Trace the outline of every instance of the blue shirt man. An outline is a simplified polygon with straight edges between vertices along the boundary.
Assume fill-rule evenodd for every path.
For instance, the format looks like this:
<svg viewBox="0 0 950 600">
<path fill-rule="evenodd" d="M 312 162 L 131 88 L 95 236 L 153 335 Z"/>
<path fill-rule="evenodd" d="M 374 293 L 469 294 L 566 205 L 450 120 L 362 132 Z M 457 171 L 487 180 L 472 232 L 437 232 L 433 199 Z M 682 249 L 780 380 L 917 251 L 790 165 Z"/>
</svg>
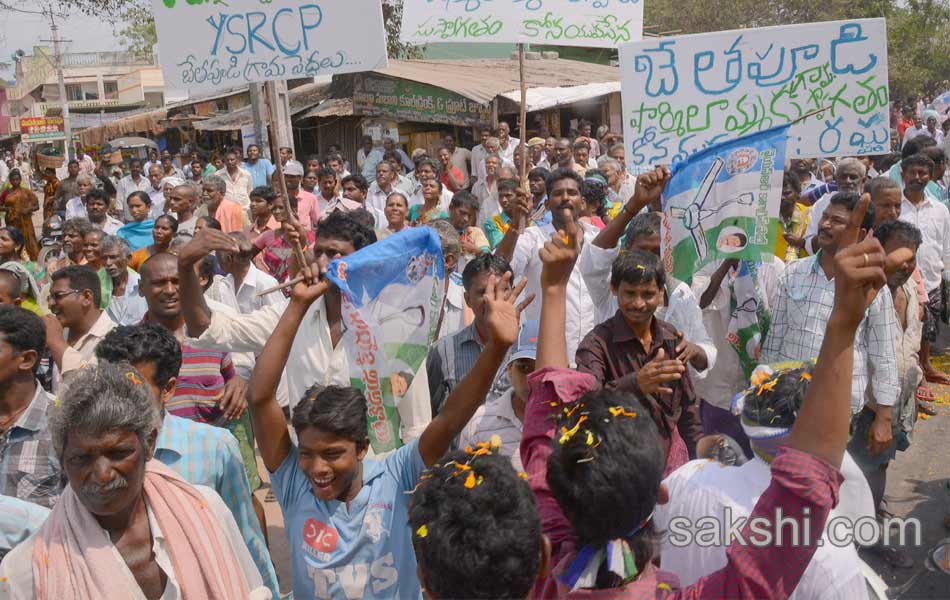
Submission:
<svg viewBox="0 0 950 600">
<path fill-rule="evenodd" d="M 269 180 L 271 176 L 275 171 L 275 167 L 269 159 L 261 157 L 260 149 L 256 144 L 252 144 L 247 147 L 247 159 L 243 162 L 242 167 L 250 173 L 254 187 L 269 185 Z"/>
<path fill-rule="evenodd" d="M 393 598 L 418 599 L 421 594 L 410 530 L 407 526 L 410 495 L 425 467 L 418 448 L 418 440 L 414 440 L 379 461 L 365 460 L 362 465 L 363 486 L 349 505 L 339 501 L 322 501 L 314 495 L 311 482 L 298 465 L 298 450 L 295 445 L 276 472 L 272 474 L 272 485 L 286 519 L 285 527 L 292 560 L 293 590 L 295 598 L 359 598 L 374 599 Z"/>
</svg>

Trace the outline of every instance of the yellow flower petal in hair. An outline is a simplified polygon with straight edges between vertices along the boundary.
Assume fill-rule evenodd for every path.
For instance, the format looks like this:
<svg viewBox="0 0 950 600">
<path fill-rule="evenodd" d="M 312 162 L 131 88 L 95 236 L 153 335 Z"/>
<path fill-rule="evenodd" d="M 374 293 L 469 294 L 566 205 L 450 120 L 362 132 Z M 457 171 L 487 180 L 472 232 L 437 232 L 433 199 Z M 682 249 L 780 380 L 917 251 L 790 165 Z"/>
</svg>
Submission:
<svg viewBox="0 0 950 600">
<path fill-rule="evenodd" d="M 809 381 L 813 378 L 811 374 L 807 372 L 803 372 L 801 375 L 800 379 L 802 380 Z"/>
<path fill-rule="evenodd" d="M 427 537 L 428 533 L 428 529 L 426 524 L 422 524 L 416 531 L 417 536 L 421 538 L 423 538 Z"/>
<path fill-rule="evenodd" d="M 767 391 L 772 392 L 778 383 L 778 378 L 774 378 L 774 379 L 762 384 L 757 391 L 756 395 L 761 396 L 763 392 Z"/>
<path fill-rule="evenodd" d="M 587 415 L 582 415 L 577 422 L 571 429 L 567 429 L 566 427 L 562 427 L 562 435 L 559 440 L 559 444 L 563 445 L 569 441 L 579 430 L 582 423 L 587 420 Z"/>
<path fill-rule="evenodd" d="M 621 416 L 629 418 L 637 418 L 637 413 L 633 411 L 627 411 L 624 407 L 620 406 L 615 406 L 608 409 L 611 414 L 615 417 L 619 417 Z"/>
<path fill-rule="evenodd" d="M 126 373 L 126 377 L 134 384 L 136 385 L 140 385 L 143 383 L 142 382 L 134 372 L 130 371 Z"/>
<path fill-rule="evenodd" d="M 527 473 L 525 472 L 519 472 L 518 475 L 521 479 L 526 480 L 529 478 Z"/>
<path fill-rule="evenodd" d="M 464 486 L 469 489 L 474 488 L 477 483 L 475 473 L 470 471 L 464 483 Z"/>
<path fill-rule="evenodd" d="M 490 437 L 489 444 L 490 450 L 496 451 L 500 449 L 502 444 L 502 441 L 499 435 L 495 434 Z"/>
</svg>

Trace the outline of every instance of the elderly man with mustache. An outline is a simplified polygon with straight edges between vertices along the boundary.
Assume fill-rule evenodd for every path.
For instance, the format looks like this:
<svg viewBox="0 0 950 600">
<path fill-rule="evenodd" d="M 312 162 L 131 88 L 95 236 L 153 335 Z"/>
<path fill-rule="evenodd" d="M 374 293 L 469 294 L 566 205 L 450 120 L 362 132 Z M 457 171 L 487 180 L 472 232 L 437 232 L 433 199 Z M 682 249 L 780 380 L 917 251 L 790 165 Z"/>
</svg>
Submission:
<svg viewBox="0 0 950 600">
<path fill-rule="evenodd" d="M 143 376 L 127 364 L 103 363 L 81 369 L 70 379 L 50 417 L 53 442 L 70 482 L 42 528 L 8 554 L 0 565 L 0 591 L 8 598 L 178 598 L 201 597 L 223 599 L 270 598 L 271 593 L 263 584 L 231 514 L 219 496 L 211 488 L 192 486 L 153 457 L 156 439 L 156 409 Z"/>
</svg>

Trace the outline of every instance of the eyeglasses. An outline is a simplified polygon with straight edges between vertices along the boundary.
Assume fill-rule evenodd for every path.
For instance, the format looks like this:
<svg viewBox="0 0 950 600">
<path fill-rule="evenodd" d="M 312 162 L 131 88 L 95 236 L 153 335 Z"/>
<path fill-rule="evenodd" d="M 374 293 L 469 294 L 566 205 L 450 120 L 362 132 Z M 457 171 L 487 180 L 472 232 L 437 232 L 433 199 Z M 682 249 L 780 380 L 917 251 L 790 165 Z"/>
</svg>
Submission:
<svg viewBox="0 0 950 600">
<path fill-rule="evenodd" d="M 81 291 L 73 289 L 68 291 L 58 292 L 51 292 L 49 298 L 55 302 L 59 302 L 66 297 L 74 293 L 81 293 Z"/>
</svg>

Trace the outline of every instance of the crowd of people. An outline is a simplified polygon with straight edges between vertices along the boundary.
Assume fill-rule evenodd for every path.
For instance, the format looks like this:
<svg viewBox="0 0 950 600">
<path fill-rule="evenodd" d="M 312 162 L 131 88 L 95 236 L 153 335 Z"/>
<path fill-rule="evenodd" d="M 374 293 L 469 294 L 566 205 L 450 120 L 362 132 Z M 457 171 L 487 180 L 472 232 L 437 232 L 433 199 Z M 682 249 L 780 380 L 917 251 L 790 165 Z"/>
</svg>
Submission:
<svg viewBox="0 0 950 600">
<path fill-rule="evenodd" d="M 62 180 L 47 170 L 42 204 L 13 169 L 0 199 L 7 211 L 0 235 L 0 552 L 0 594 L 13 598 L 280 598 L 264 508 L 255 491 L 268 486 L 283 514 L 295 598 L 743 597 L 866 598 L 856 546 L 820 544 L 827 518 L 884 518 L 887 465 L 910 443 L 918 411 L 933 411 L 930 383 L 950 383 L 929 361 L 945 309 L 944 281 L 950 280 L 950 230 L 944 149 L 926 118 L 892 155 L 793 160 L 786 164 L 774 254 L 759 260 L 716 260 L 682 283 L 665 272 L 660 257 L 662 193 L 671 176 L 666 166 L 630 175 L 621 136 L 581 120 L 573 136 L 512 137 L 508 123 L 480 130 L 480 143 L 466 150 L 447 134 L 438 150 L 405 152 L 394 140 L 365 138 L 352 165 L 336 149 L 297 161 L 290 149 L 280 149 L 280 170 L 254 145 L 226 150 L 216 161 L 154 153 L 148 162 L 132 159 L 120 179 L 79 152 Z M 431 227 L 440 239 L 446 275 L 431 347 L 418 373 L 393 376 L 402 446 L 379 455 L 369 445 L 367 399 L 351 384 L 339 290 L 324 277 L 329 263 L 414 227 Z M 724 511 L 770 520 L 780 506 L 783 518 L 812 524 L 798 544 L 673 544 L 665 533 L 675 518 L 724 518 Z M 40 263 L 32 215 L 65 216 L 63 249 Z M 738 342 L 736 319 L 744 311 L 754 313 L 760 336 Z M 907 561 L 899 547 L 873 547 L 896 565 Z"/>
</svg>

